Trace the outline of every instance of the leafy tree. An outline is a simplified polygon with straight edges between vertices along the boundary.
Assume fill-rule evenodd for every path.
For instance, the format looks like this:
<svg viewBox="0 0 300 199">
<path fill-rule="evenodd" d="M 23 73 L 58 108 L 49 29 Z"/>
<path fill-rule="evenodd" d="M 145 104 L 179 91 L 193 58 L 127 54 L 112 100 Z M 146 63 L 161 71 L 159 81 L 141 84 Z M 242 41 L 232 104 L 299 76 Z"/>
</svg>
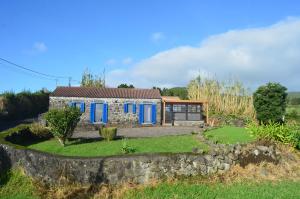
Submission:
<svg viewBox="0 0 300 199">
<path fill-rule="evenodd" d="M 154 85 L 153 89 L 155 89 L 159 90 L 159 91 L 162 96 L 162 89 L 159 87 L 155 87 Z"/>
<path fill-rule="evenodd" d="M 48 110 L 49 102 L 49 92 L 41 91 L 36 92 L 32 93 L 28 91 L 24 91 L 16 94 L 12 92 L 6 92 L 1 95 L 2 107 L 1 106 L 2 110 L 1 109 L 2 114 L 0 114 L 1 118 L 1 119 L 8 120 L 12 120 L 23 119 L 32 117 L 36 117 L 38 114 L 46 112 Z"/>
<path fill-rule="evenodd" d="M 86 69 L 82 75 L 81 86 L 84 87 L 104 87 L 104 81 L 100 76 L 94 75 L 88 70 L 90 69 Z"/>
<path fill-rule="evenodd" d="M 185 87 L 175 87 L 173 88 L 163 88 L 161 92 L 161 95 L 166 96 L 177 96 L 181 99 L 188 99 L 188 95 L 187 88 Z"/>
<path fill-rule="evenodd" d="M 80 119 L 81 113 L 79 109 L 75 107 L 69 107 L 67 106 L 63 109 L 54 109 L 50 110 L 45 114 L 45 118 L 53 136 L 57 138 L 62 145 L 65 146 L 65 143 L 66 139 L 71 137 L 73 133 L 76 126 Z"/>
<path fill-rule="evenodd" d="M 118 85 L 118 88 L 135 88 L 132 84 L 128 85 L 125 83 L 126 84 L 122 84 Z"/>
<path fill-rule="evenodd" d="M 284 117 L 287 101 L 287 91 L 286 93 L 287 88 L 283 86 L 278 83 L 269 83 L 267 84 L 259 87 L 256 91 L 253 96 L 254 100 L 253 98 L 254 107 L 256 111 L 256 117 L 259 121 L 261 123 L 275 122 L 282 123 L 283 121 L 283 115 Z"/>
</svg>

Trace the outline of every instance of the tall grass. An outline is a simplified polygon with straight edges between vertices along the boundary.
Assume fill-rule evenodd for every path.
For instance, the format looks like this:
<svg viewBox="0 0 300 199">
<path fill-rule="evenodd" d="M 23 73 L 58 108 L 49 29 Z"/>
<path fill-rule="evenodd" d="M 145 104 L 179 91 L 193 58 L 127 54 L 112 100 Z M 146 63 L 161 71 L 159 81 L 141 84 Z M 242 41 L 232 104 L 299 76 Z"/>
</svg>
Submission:
<svg viewBox="0 0 300 199">
<path fill-rule="evenodd" d="M 255 117 L 255 110 L 253 104 L 253 99 L 252 94 L 242 83 L 242 82 L 236 79 L 230 79 L 226 81 L 220 81 L 215 78 L 203 78 L 199 76 L 191 81 L 188 86 L 188 95 L 189 99 L 196 100 L 201 100 L 209 102 L 209 114 L 226 115 L 234 116 L 238 117 L 243 116 L 251 119 Z"/>
</svg>

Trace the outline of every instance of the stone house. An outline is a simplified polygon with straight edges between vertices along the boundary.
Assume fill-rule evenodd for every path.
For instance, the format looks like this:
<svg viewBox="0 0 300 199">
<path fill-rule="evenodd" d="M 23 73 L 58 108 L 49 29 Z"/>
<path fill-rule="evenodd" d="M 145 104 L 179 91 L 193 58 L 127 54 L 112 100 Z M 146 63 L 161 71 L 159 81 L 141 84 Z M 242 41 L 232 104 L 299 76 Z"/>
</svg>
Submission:
<svg viewBox="0 0 300 199">
<path fill-rule="evenodd" d="M 151 126 L 172 125 L 199 125 L 204 123 L 205 118 L 203 114 L 203 106 L 204 102 L 184 100 L 174 97 L 162 97 L 158 89 L 106 88 L 73 87 L 58 87 L 50 94 L 49 101 L 49 109 L 56 108 L 61 108 L 65 106 L 76 106 L 81 110 L 82 114 L 78 127 L 82 127 L 85 129 L 94 128 L 101 125 L 123 127 Z"/>
</svg>

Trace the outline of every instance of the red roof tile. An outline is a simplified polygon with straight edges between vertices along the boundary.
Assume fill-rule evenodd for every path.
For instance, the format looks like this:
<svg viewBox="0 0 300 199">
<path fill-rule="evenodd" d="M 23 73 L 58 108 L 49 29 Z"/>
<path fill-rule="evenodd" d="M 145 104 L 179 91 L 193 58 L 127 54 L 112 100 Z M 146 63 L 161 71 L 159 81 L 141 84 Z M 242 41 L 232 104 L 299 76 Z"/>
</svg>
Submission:
<svg viewBox="0 0 300 199">
<path fill-rule="evenodd" d="M 161 96 L 159 90 L 155 89 L 147 89 L 125 88 L 106 88 L 84 87 L 58 87 L 52 92 L 51 96 L 60 97 L 78 97 L 99 98 L 125 98 L 146 99 L 161 99 Z"/>
</svg>

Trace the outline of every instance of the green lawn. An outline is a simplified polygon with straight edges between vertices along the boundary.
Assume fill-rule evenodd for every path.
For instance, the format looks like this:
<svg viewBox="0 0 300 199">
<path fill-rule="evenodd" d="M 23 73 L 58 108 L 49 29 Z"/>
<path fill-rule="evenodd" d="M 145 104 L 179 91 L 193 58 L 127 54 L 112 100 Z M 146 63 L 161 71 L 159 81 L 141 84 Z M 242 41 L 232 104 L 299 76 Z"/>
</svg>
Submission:
<svg viewBox="0 0 300 199">
<path fill-rule="evenodd" d="M 213 140 L 219 143 L 228 144 L 234 144 L 239 142 L 240 143 L 245 143 L 250 142 L 255 140 L 255 138 L 250 136 L 250 135 L 246 130 L 245 128 L 229 126 L 224 126 L 226 127 L 223 127 L 215 129 L 205 132 L 205 135 L 208 139 Z"/>
<path fill-rule="evenodd" d="M 211 184 L 197 184 L 179 183 L 173 184 L 163 183 L 155 187 L 147 187 L 141 190 L 132 190 L 127 193 L 124 198 L 131 199 L 167 199 L 171 198 L 182 199 L 209 199 L 213 198 L 218 199 L 271 199 L 275 198 L 278 199 L 296 199 L 300 198 L 300 182 L 283 181 L 285 182 L 269 183 L 271 182 L 255 183 L 248 183 L 244 182 L 240 183 L 234 183 L 230 185 L 225 185 L 221 183 Z"/>
<path fill-rule="evenodd" d="M 28 148 L 34 149 L 51 153 L 59 154 L 69 156 L 105 156 L 122 154 L 121 149 L 123 144 L 122 140 L 107 141 L 101 140 L 103 141 L 83 142 L 84 143 L 72 142 L 63 148 L 56 139 L 52 139 L 47 141 L 42 142 L 28 146 Z M 208 146 L 198 141 L 195 135 L 184 135 L 182 136 L 168 136 L 152 138 L 143 138 L 129 139 L 126 141 L 132 148 L 136 149 L 135 153 L 143 153 L 166 152 L 192 152 L 192 149 L 196 147 L 206 150 L 208 149 Z"/>
</svg>

